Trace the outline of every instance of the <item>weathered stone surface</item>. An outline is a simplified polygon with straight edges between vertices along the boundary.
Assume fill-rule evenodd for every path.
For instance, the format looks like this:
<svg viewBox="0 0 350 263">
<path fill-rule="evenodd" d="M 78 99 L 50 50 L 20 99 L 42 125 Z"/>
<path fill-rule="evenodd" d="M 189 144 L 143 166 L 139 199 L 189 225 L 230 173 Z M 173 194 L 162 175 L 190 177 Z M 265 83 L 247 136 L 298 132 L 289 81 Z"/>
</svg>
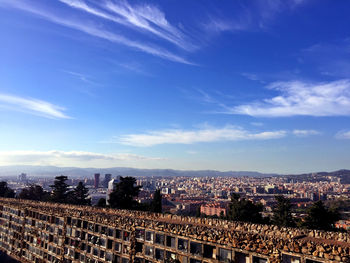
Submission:
<svg viewBox="0 0 350 263">
<path fill-rule="evenodd" d="M 0 199 L 0 209 L 3 206 L 15 207 L 24 211 L 36 211 L 54 216 L 75 217 L 85 220 L 128 230 L 132 232 L 138 227 L 157 230 L 166 233 L 171 233 L 179 236 L 223 245 L 271 256 L 272 251 L 277 251 L 276 255 L 272 257 L 274 262 L 278 262 L 277 258 L 280 260 L 282 252 L 300 253 L 306 255 L 310 255 L 325 260 L 333 260 L 345 262 L 350 259 L 350 246 L 349 242 L 350 238 L 349 233 L 336 233 L 321 231 L 290 228 L 280 228 L 276 226 L 268 225 L 262 225 L 214 219 L 185 217 L 181 216 L 159 214 L 144 212 L 90 207 L 76 206 L 10 199 Z"/>
</svg>

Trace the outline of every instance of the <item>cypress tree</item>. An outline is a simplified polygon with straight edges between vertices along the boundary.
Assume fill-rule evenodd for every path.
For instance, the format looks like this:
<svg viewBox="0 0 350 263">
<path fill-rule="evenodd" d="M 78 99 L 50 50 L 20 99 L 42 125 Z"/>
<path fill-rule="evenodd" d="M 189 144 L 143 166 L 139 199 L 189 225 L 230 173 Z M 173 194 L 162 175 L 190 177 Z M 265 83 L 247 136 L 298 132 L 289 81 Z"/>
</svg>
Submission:
<svg viewBox="0 0 350 263">
<path fill-rule="evenodd" d="M 79 205 L 91 205 L 91 200 L 88 198 L 89 192 L 88 190 L 82 182 L 79 182 L 75 189 L 74 189 L 72 194 L 73 198 L 73 203 Z"/>
<path fill-rule="evenodd" d="M 291 212 L 292 205 L 289 199 L 281 195 L 277 195 L 279 196 L 275 196 L 277 203 L 275 207 L 273 209 L 272 223 L 279 226 L 287 227 L 291 227 L 295 226 L 295 222 Z"/>
<path fill-rule="evenodd" d="M 161 189 L 159 189 L 154 192 L 153 199 L 151 203 L 150 210 L 152 212 L 158 213 L 162 213 L 162 196 L 160 190 Z"/>
<path fill-rule="evenodd" d="M 52 191 L 50 199 L 52 202 L 63 203 L 68 203 L 69 199 L 68 184 L 66 184 L 67 178 L 68 180 L 67 176 L 60 175 L 62 176 L 60 176 L 55 177 L 55 179 L 54 184 L 49 186 L 52 188 Z"/>
</svg>

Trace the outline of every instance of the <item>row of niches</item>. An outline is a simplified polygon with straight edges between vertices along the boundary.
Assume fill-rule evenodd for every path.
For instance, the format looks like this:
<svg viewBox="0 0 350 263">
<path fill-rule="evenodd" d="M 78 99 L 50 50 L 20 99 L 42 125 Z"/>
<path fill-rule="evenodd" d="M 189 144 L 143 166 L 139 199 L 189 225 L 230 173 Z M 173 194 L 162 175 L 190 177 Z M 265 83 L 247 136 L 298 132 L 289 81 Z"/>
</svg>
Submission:
<svg viewBox="0 0 350 263">
<path fill-rule="evenodd" d="M 11 222 L 4 220 L 5 221 L 0 221 L 1 225 L 9 229 L 11 229 L 17 232 L 21 232 L 22 230 L 22 224 L 18 223 Z"/>
<path fill-rule="evenodd" d="M 119 246 L 120 242 L 115 242 L 108 237 L 114 238 L 126 242 L 130 241 L 131 232 L 119 229 L 116 229 L 88 222 L 82 221 L 82 226 L 87 226 L 88 232 L 75 227 L 73 228 L 67 227 L 66 235 L 77 239 L 74 244 L 79 244 L 83 241 L 86 241 L 91 244 L 100 246 L 108 249 L 112 249 L 114 245 Z M 136 240 L 167 247 L 173 249 L 186 253 L 189 252 L 194 255 L 212 258 L 212 254 L 216 247 L 211 245 L 199 243 L 182 238 L 164 234 L 153 231 L 137 228 L 135 231 L 135 236 Z M 89 229 L 92 233 L 96 233 L 96 235 L 89 233 Z M 107 236 L 105 238 L 99 234 Z M 204 251 L 212 251 L 206 253 Z M 73 219 L 72 222 L 76 220 Z"/>
<path fill-rule="evenodd" d="M 226 247 L 231 250 L 242 250 L 249 254 L 257 254 L 263 257 L 268 257 L 271 262 L 277 262 L 283 253 L 293 253 L 297 255 L 301 253 L 307 257 L 339 261 L 345 261 L 349 259 L 349 243 L 343 244 L 332 242 L 329 238 L 323 244 L 319 244 L 319 232 L 315 231 L 312 235 L 306 231 L 302 237 L 295 235 L 300 232 L 296 229 L 286 230 L 268 226 L 221 221 L 227 223 L 227 227 L 210 226 L 205 224 L 186 224 L 183 220 L 179 221 L 168 215 L 160 216 L 159 220 L 148 214 L 143 218 L 139 216 L 143 213 L 137 213 L 135 218 L 130 217 L 135 212 L 124 210 L 112 211 L 108 209 L 103 210 L 93 208 L 86 212 L 80 207 L 69 206 L 65 209 L 58 204 L 56 208 L 51 204 L 34 203 L 35 208 L 15 201 L 7 201 L 3 205 L 3 214 L 9 213 L 10 217 L 5 219 L 5 226 L 11 228 L 15 225 L 15 218 L 24 214 L 29 223 L 25 225 L 35 235 L 41 226 L 43 231 L 48 231 L 52 234 L 57 230 L 55 223 L 63 222 L 62 229 L 72 228 L 72 239 L 80 240 L 83 231 L 85 238 L 89 239 L 88 234 L 92 235 L 90 241 L 83 241 L 85 243 L 105 249 L 99 245 L 100 240 L 92 237 L 105 238 L 107 245 L 109 238 L 113 242 L 132 243 L 132 240 L 136 240 L 140 243 L 148 243 L 154 245 L 155 249 L 187 254 L 198 259 L 207 258 L 207 253 L 209 259 L 217 259 L 220 250 Z M 179 239 L 189 240 L 184 252 L 180 250 Z M 340 239 L 347 238 L 347 235 L 339 234 Z M 245 232 L 244 229 L 249 229 L 253 232 Z M 327 233 L 328 238 L 334 233 Z M 295 238 L 286 239 L 287 235 Z M 269 235 L 273 229 L 274 236 Z M 230 228 L 231 224 L 238 228 Z M 73 233 L 74 229 L 81 232 Z M 202 244 L 196 248 L 196 243 Z M 97 214 L 93 215 L 96 209 Z M 193 219 L 193 223 L 198 219 Z M 114 248 L 115 243 L 111 243 Z M 141 250 L 145 253 L 145 249 Z"/>
<path fill-rule="evenodd" d="M 20 209 L 15 209 L 11 207 L 1 206 L 0 207 L 0 211 L 3 211 L 16 216 L 24 216 L 24 214 L 22 210 Z"/>
<path fill-rule="evenodd" d="M 25 215 L 28 220 L 31 218 L 35 223 L 35 219 L 38 220 L 40 220 L 46 222 L 50 224 L 55 224 L 61 226 L 65 225 L 64 224 L 64 218 L 60 217 L 52 216 L 54 215 L 49 215 L 35 211 L 27 209 Z"/>
<path fill-rule="evenodd" d="M 16 207 L 27 208 L 29 213 L 34 210 L 51 215 L 67 216 L 68 219 L 71 216 L 81 218 L 85 218 L 92 221 L 97 221 L 106 222 L 107 225 L 113 224 L 125 224 L 126 227 L 133 222 L 138 225 L 143 223 L 148 224 L 152 228 L 157 226 L 157 221 L 167 222 L 172 225 L 174 220 L 186 225 L 197 224 L 206 225 L 209 229 L 217 229 L 212 226 L 217 226 L 228 229 L 234 232 L 243 232 L 254 234 L 263 235 L 272 239 L 276 238 L 289 240 L 303 235 L 318 238 L 341 241 L 342 242 L 350 242 L 350 235 L 346 233 L 341 234 L 316 230 L 309 230 L 293 228 L 281 228 L 271 225 L 263 225 L 238 222 L 233 222 L 225 220 L 201 218 L 195 218 L 171 215 L 134 211 L 89 207 L 47 203 L 23 200 L 14 200 L 1 198 L 1 203 Z M 184 232 L 180 228 L 179 231 Z M 161 227 L 164 224 L 160 223 Z M 216 241 L 215 236 L 213 241 Z"/>
<path fill-rule="evenodd" d="M 61 251 L 60 249 L 56 247 L 51 245 L 45 246 L 43 241 L 40 246 L 36 246 L 28 244 L 25 244 L 25 248 L 22 253 L 22 257 L 30 261 L 31 262 L 39 262 L 44 260 L 46 262 L 51 262 L 56 263 L 61 262 L 60 257 Z"/>
<path fill-rule="evenodd" d="M 25 232 L 23 239 L 28 242 L 34 244 L 41 245 L 47 243 L 52 243 L 57 246 L 62 246 L 63 242 L 63 238 L 60 236 L 50 234 L 40 231 L 34 236 L 28 232 Z"/>
<path fill-rule="evenodd" d="M 160 260 L 167 258 L 174 258 L 178 252 L 192 255 L 201 258 L 228 260 L 232 258 L 231 250 L 223 248 L 217 248 L 215 246 L 192 241 L 178 237 L 176 237 L 141 229 L 136 229 L 136 240 L 137 240 L 135 248 L 136 252 L 155 259 Z M 74 229 L 70 228 L 67 228 L 67 235 L 73 238 L 66 238 L 66 242 L 65 244 L 72 247 L 72 249 L 77 248 L 88 253 L 93 251 L 92 255 L 98 255 L 106 250 L 116 253 L 129 254 L 130 245 L 127 244 L 130 239 L 130 232 L 117 229 L 113 232 L 110 227 L 108 232 L 112 237 L 116 236 L 121 239 L 120 242 L 99 235 L 95 235 Z M 156 247 L 150 245 L 155 243 Z M 163 246 L 167 247 L 165 249 L 161 248 Z M 99 248 L 101 252 L 97 252 Z M 116 235 L 112 233 L 118 233 Z"/>
</svg>

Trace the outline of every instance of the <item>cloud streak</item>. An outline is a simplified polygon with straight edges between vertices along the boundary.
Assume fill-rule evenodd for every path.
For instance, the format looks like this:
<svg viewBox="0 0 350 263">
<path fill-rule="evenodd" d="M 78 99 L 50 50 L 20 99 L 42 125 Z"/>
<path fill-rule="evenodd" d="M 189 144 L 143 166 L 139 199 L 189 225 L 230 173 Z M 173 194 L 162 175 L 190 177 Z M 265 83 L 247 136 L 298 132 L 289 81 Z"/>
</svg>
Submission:
<svg viewBox="0 0 350 263">
<path fill-rule="evenodd" d="M 350 139 L 350 131 L 341 131 L 337 133 L 335 137 L 338 139 Z"/>
<path fill-rule="evenodd" d="M 84 74 L 72 71 L 66 70 L 61 70 L 64 72 L 86 83 L 95 85 L 98 84 L 90 80 L 90 77 Z"/>
<path fill-rule="evenodd" d="M 64 113 L 65 108 L 52 104 L 48 102 L 36 99 L 30 98 L 25 98 L 17 96 L 5 94 L 0 94 L 0 107 L 10 110 L 19 111 L 48 118 L 55 119 L 70 119 L 70 117 Z"/>
<path fill-rule="evenodd" d="M 61 2 L 69 6 L 83 11 L 95 16 L 100 17 L 113 22 L 133 29 L 140 30 L 147 33 L 150 33 L 179 47 L 188 51 L 192 51 L 196 48 L 181 31 L 169 23 L 164 14 L 159 8 L 150 4 L 136 5 L 131 5 L 126 1 L 117 1 L 119 2 L 106 1 L 100 3 L 100 8 L 93 7 L 82 0 L 58 0 Z"/>
<path fill-rule="evenodd" d="M 318 131 L 314 130 L 304 130 L 296 129 L 292 131 L 293 134 L 298 137 L 306 137 L 314 135 L 318 135 L 322 134 Z"/>
<path fill-rule="evenodd" d="M 51 22 L 121 45 L 167 60 L 179 63 L 191 65 L 197 65 L 188 60 L 183 56 L 170 51 L 168 48 L 161 47 L 164 42 L 169 43 L 183 51 L 190 52 L 196 51 L 205 43 L 204 39 L 208 38 L 208 33 L 218 33 L 226 31 L 236 31 L 249 30 L 259 24 L 259 26 L 275 14 L 283 11 L 292 9 L 303 1 L 296 1 L 292 0 L 284 1 L 279 0 L 277 1 L 263 0 L 251 5 L 237 4 L 237 11 L 234 15 L 235 21 L 231 21 L 232 14 L 224 16 L 215 16 L 212 9 L 208 14 L 208 18 L 206 22 L 199 22 L 200 26 L 188 26 L 187 30 L 182 23 L 175 24 L 170 22 L 163 11 L 155 5 L 150 3 L 133 2 L 124 0 L 116 1 L 107 0 L 101 1 L 73 0 L 58 0 L 59 4 L 55 10 L 50 10 L 50 6 L 39 1 L 19 0 L 1 0 L 0 5 L 6 7 L 10 7 L 22 10 L 36 15 Z M 143 37 L 138 40 L 129 36 L 134 35 L 137 37 Z M 257 22 L 254 18 L 258 17 Z M 63 14 L 61 8 L 65 11 Z"/>
<path fill-rule="evenodd" d="M 217 15 L 210 14 L 206 23 L 202 23 L 206 31 L 213 33 L 229 32 L 250 31 L 259 29 L 266 30 L 269 26 L 275 22 L 277 16 L 285 12 L 291 12 L 306 3 L 308 1 L 298 0 L 258 0 L 254 1 L 242 1 L 235 4 L 237 4 L 233 10 L 229 10 L 230 15 L 223 16 L 221 11 Z"/>
<path fill-rule="evenodd" d="M 281 82 L 275 82 L 266 87 L 281 94 L 272 98 L 232 107 L 225 109 L 224 113 L 248 115 L 258 117 L 279 117 L 302 116 L 350 116 L 350 79 L 345 79 L 336 81 L 320 83 L 308 83 L 299 81 Z"/>
<path fill-rule="evenodd" d="M 251 22 L 248 15 L 247 17 L 243 17 L 242 21 L 230 21 L 224 18 L 216 17 L 210 17 L 208 21 L 209 22 L 204 23 L 204 27 L 206 31 L 214 33 L 230 32 L 247 30 L 248 26 Z"/>
<path fill-rule="evenodd" d="M 158 46 L 145 43 L 129 39 L 119 34 L 106 30 L 100 25 L 99 26 L 89 20 L 90 21 L 83 21 L 75 19 L 69 18 L 69 16 L 60 16 L 55 13 L 44 10 L 36 6 L 33 3 L 29 4 L 25 1 L 18 1 L 14 0 L 12 1 L 4 0 L 7 5 L 8 6 L 22 10 L 38 16 L 48 21 L 73 29 L 83 32 L 92 36 L 107 40 L 114 43 L 123 45 L 134 49 L 140 51 L 171 61 L 186 64 L 195 65 L 184 58 L 168 51 Z"/>
<path fill-rule="evenodd" d="M 334 41 L 330 41 L 325 43 L 319 43 L 302 50 L 300 54 L 300 58 L 304 63 L 308 63 L 311 68 L 315 68 L 317 71 L 322 73 L 323 75 L 341 78 L 348 78 L 350 69 L 350 37 L 343 39 Z"/>
<path fill-rule="evenodd" d="M 160 158 L 154 158 L 142 156 L 134 154 L 127 153 L 111 154 L 104 154 L 91 152 L 77 151 L 63 151 L 53 150 L 51 151 L 0 151 L 0 155 L 2 162 L 13 163 L 38 163 L 42 162 L 47 163 L 67 162 L 72 161 L 70 162 L 78 161 L 82 162 L 101 161 L 127 161 L 150 160 L 160 160 Z"/>
<path fill-rule="evenodd" d="M 248 140 L 262 140 L 282 138 L 286 135 L 286 132 L 282 130 L 276 131 L 269 131 L 254 133 L 250 132 L 239 127 L 229 126 L 222 128 L 209 128 L 194 130 L 183 130 L 177 129 L 154 131 L 141 134 L 131 134 L 122 136 L 117 139 L 119 143 L 127 145 L 138 146 L 144 146 L 144 147 L 162 144 L 191 144 L 205 142 L 233 141 Z"/>
</svg>

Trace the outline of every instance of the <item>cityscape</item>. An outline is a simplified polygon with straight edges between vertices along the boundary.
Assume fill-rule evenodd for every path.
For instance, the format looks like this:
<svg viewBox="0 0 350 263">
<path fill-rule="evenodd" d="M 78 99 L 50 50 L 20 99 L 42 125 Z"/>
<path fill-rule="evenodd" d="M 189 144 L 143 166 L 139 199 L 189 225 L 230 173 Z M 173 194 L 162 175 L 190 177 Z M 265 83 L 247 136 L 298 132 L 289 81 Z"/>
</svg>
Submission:
<svg viewBox="0 0 350 263">
<path fill-rule="evenodd" d="M 140 176 L 136 177 L 96 173 L 89 177 L 70 179 L 66 176 L 46 177 L 28 176 L 25 172 L 0 183 L 0 208 L 2 212 L 0 219 L 0 247 L 7 252 L 0 255 L 5 262 L 85 262 L 135 262 L 139 263 L 164 262 L 198 263 L 203 262 L 286 262 L 349 262 L 350 226 L 350 170 L 340 170 L 333 172 L 323 172 L 297 175 L 251 176 L 197 176 Z M 13 259 L 7 258 L 7 253 Z"/>
<path fill-rule="evenodd" d="M 229 176 L 224 177 L 218 176 L 209 177 L 205 176 L 198 177 L 186 176 L 151 176 L 153 175 L 135 177 L 135 184 L 141 188 L 135 200 L 140 203 L 151 203 L 155 190 L 159 190 L 162 196 L 162 211 L 168 213 L 179 215 L 220 217 L 224 218 L 227 213 L 232 194 L 237 194 L 253 202 L 262 204 L 265 209 L 261 212 L 266 216 L 271 215 L 276 202 L 275 196 L 282 195 L 289 199 L 293 207 L 293 214 L 300 219 L 305 216 L 307 208 L 317 201 L 323 201 L 330 206 L 337 206 L 341 215 L 335 226 L 350 231 L 350 170 L 341 170 L 336 172 L 326 173 L 313 173 L 301 175 L 284 175 L 254 177 L 248 176 L 233 177 Z M 101 198 L 108 205 L 109 196 L 119 182 L 121 175 L 104 174 L 96 173 L 90 177 L 85 178 L 67 177 L 67 181 L 70 189 L 74 189 L 82 181 L 88 190 L 87 196 L 91 201 L 91 205 L 96 206 Z M 23 189 L 35 185 L 42 187 L 43 191 L 51 192 L 54 178 L 30 177 L 26 173 L 22 173 L 7 182 L 8 186 L 15 191 L 18 196 Z"/>
<path fill-rule="evenodd" d="M 350 263 L 350 0 L 232 0 L 228 1 L 204 0 L 0 0 L 0 263 L 332 263 Z"/>
</svg>

